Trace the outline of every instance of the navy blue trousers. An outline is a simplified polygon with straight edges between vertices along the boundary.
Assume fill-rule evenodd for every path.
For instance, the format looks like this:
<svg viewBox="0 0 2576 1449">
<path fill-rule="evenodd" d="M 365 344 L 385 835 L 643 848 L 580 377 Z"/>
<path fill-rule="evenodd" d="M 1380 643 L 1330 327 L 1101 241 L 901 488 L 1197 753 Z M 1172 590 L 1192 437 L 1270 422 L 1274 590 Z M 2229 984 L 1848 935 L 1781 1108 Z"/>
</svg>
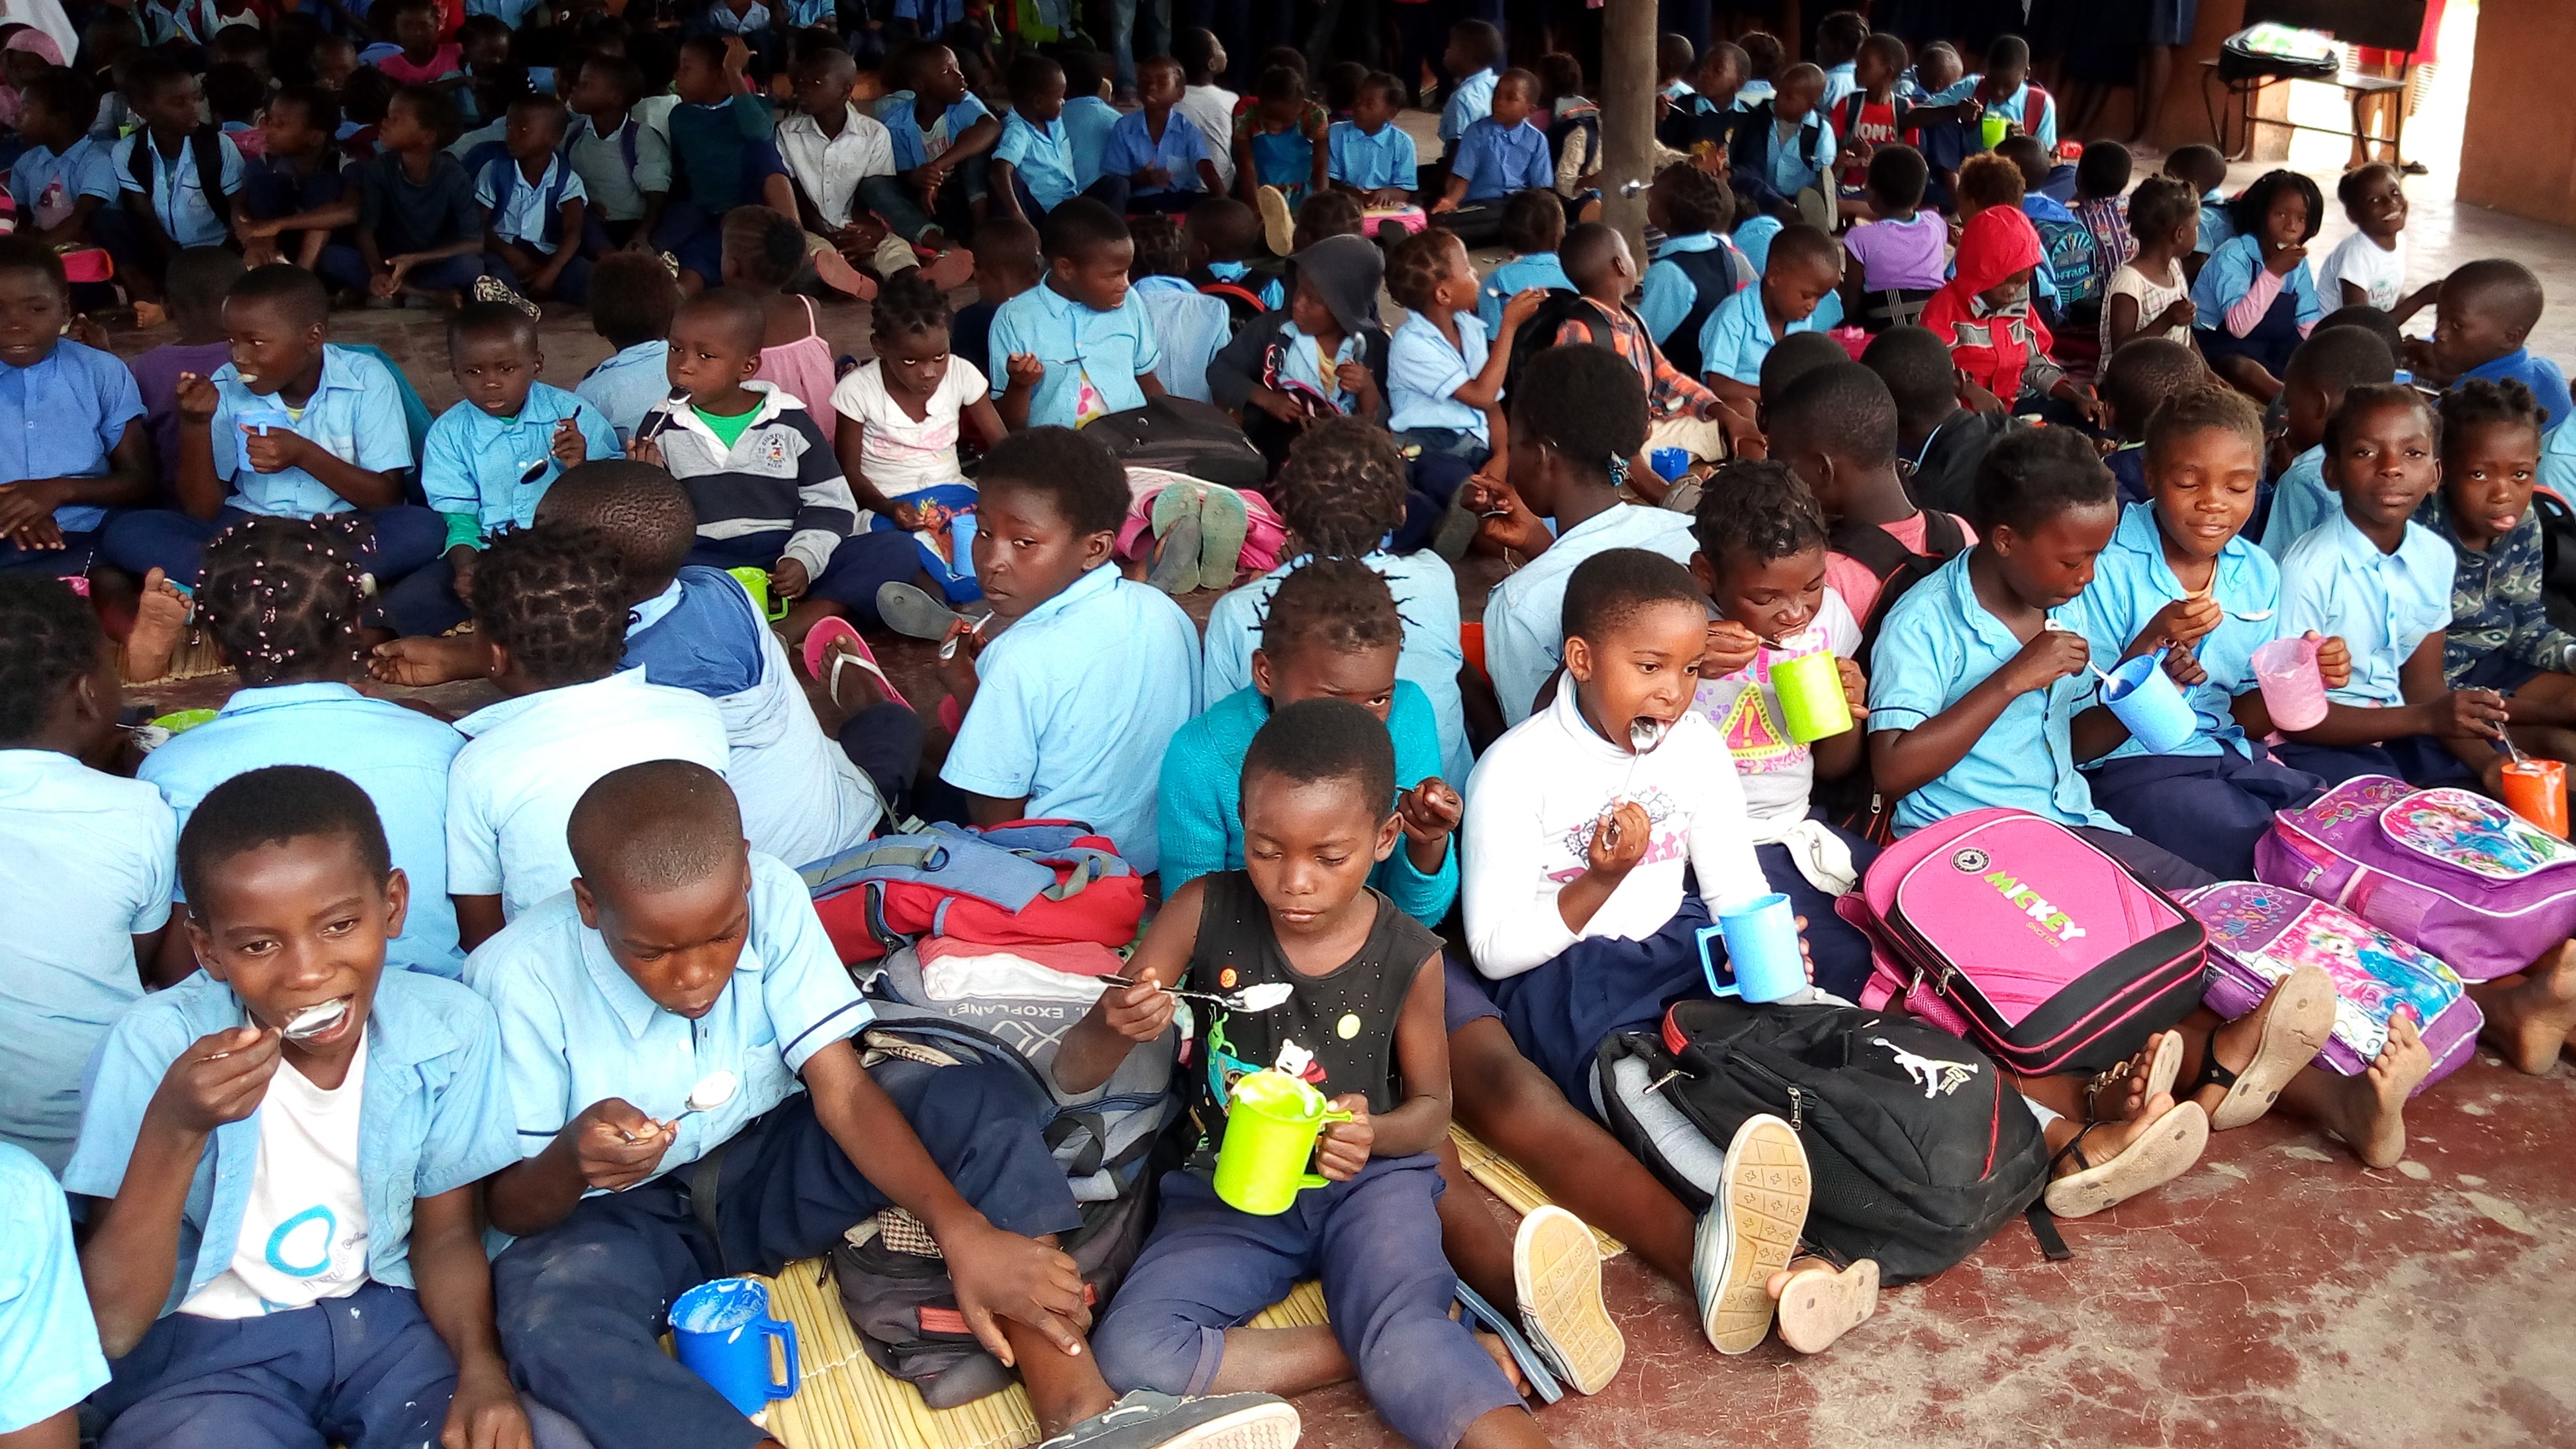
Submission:
<svg viewBox="0 0 2576 1449">
<path fill-rule="evenodd" d="M 22 569 L 40 570 L 62 577 L 75 577 L 86 573 L 95 555 L 100 532 L 63 533 L 61 549 L 27 549 L 0 539 L 0 572 Z"/>
<path fill-rule="evenodd" d="M 224 530 L 254 516 L 228 504 L 211 520 L 170 509 L 138 509 L 113 517 L 100 535 L 99 552 L 105 559 L 140 576 L 158 566 L 172 582 L 192 588 L 200 575 L 204 547 Z M 366 513 L 371 533 L 357 554 L 358 568 L 375 576 L 381 588 L 388 588 L 441 556 L 447 527 L 438 514 L 420 505 L 400 504 Z"/>
<path fill-rule="evenodd" d="M 896 531 L 873 531 L 851 534 L 836 547 L 821 575 L 809 581 L 810 595 L 842 605 L 851 619 L 870 624 L 881 623 L 876 604 L 877 589 L 885 582 L 911 582 L 923 569 L 917 544 L 910 535 Z M 728 570 L 740 567 L 774 568 L 792 534 L 784 530 L 721 540 L 700 537 L 694 542 L 685 562 Z"/>
<path fill-rule="evenodd" d="M 2402 779 L 2421 788 L 2449 786 L 2475 788 L 2479 777 L 2437 740 L 2429 736 L 2413 735 L 2374 744 L 2331 746 L 2287 741 L 2275 750 L 2280 761 L 2318 777 L 2329 787 L 2363 775 L 2380 775 Z"/>
<path fill-rule="evenodd" d="M 2280 810 L 2302 807 L 2322 792 L 2327 783 L 2316 775 L 2282 762 L 2256 742 L 2252 759 L 2225 748 L 2210 756 L 2140 756 L 2109 761 L 2085 771 L 2097 806 L 2141 838 L 2223 880 L 2253 880 L 2254 848 Z"/>
<path fill-rule="evenodd" d="M 521 1390 L 563 1412 L 597 1445 L 631 1449 L 749 1449 L 769 1436 L 658 1346 L 671 1302 L 691 1287 L 730 1273 L 776 1274 L 786 1263 L 824 1253 L 851 1227 L 891 1205 L 819 1124 L 808 1094 L 798 1093 L 735 1135 L 718 1170 L 717 1241 L 698 1224 L 690 1200 L 694 1163 L 624 1192 L 591 1196 L 555 1228 L 517 1240 L 493 1264 L 495 1307 L 505 1354 Z M 1082 1220 L 1068 1183 L 1040 1135 L 1052 1106 L 1025 1073 L 977 1065 L 942 1068 L 893 1060 L 871 1069 L 951 1184 L 998 1228 L 1032 1237 L 1071 1230 Z"/>
<path fill-rule="evenodd" d="M 1712 922 L 1706 907 L 1694 890 L 1686 894 L 1671 920 L 1653 935 L 1637 940 L 1607 937 L 1580 940 L 1546 964 L 1490 985 L 1490 994 L 1520 1050 L 1556 1084 L 1569 1101 L 1590 1112 L 1593 1099 L 1590 1082 L 1598 1045 L 1613 1031 L 1654 1029 L 1669 1001 L 1708 993 L 1696 946 L 1696 931 Z"/>
<path fill-rule="evenodd" d="M 111 1364 L 112 1379 L 91 1401 L 111 1421 L 99 1441 L 101 1449 L 239 1449 L 252 1445 L 320 1449 L 327 1443 L 354 1449 L 403 1449 L 437 1441 L 455 1387 L 457 1367 L 410 1290 L 369 1282 L 347 1297 L 256 1318 L 223 1321 L 174 1313 L 163 1316 L 132 1351 Z"/>
<path fill-rule="evenodd" d="M 1389 1427 L 1422 1449 L 1451 1449 L 1477 1417 L 1522 1402 L 1493 1360 L 1448 1313 L 1458 1279 L 1442 1252 L 1436 1202 L 1444 1187 L 1434 1156 L 1374 1159 L 1350 1182 L 1302 1191 L 1286 1213 L 1265 1217 L 1244 1213 L 1219 1200 L 1208 1178 L 1182 1170 L 1162 1177 L 1157 1225 L 1092 1338 L 1101 1371 L 1112 1387 L 1197 1396 L 1211 1393 L 1222 1358 L 1225 1334 L 1284 1297 L 1300 1279 L 1319 1276 L 1333 1332 L 1357 1370 L 1364 1393 Z"/>
</svg>

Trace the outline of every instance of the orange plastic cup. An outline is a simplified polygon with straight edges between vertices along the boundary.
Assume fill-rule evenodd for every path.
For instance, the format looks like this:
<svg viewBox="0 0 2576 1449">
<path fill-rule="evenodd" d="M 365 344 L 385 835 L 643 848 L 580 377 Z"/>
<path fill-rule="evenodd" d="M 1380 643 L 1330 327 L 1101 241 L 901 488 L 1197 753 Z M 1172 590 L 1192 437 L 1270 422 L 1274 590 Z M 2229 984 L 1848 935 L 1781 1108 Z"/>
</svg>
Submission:
<svg viewBox="0 0 2576 1449">
<path fill-rule="evenodd" d="M 2523 758 L 2507 764 L 2502 771 L 2503 802 L 2515 813 L 2540 828 L 2566 840 L 2570 833 L 2566 764 L 2553 760 Z"/>
</svg>

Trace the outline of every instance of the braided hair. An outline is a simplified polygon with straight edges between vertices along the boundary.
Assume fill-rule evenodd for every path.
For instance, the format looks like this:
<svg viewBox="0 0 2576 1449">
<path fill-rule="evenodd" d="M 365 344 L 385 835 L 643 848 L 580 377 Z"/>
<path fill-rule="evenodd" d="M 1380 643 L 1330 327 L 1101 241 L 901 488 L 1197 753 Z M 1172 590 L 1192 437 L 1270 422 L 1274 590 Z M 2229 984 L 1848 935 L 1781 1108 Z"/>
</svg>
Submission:
<svg viewBox="0 0 2576 1449">
<path fill-rule="evenodd" d="M 1713 565 L 1724 568 L 1729 550 L 1741 550 L 1754 565 L 1825 548 L 1828 536 L 1825 519 L 1813 495 L 1785 462 L 1736 460 L 1723 464 L 1712 473 L 1697 509 L 1692 531 L 1702 553 Z"/>
<path fill-rule="evenodd" d="M 352 523 L 256 516 L 229 527 L 206 547 L 196 598 L 205 627 L 248 687 L 301 678 L 335 678 L 358 663 L 361 582 Z"/>
<path fill-rule="evenodd" d="M 950 329 L 951 312 L 947 297 L 919 268 L 908 268 L 885 279 L 873 306 L 872 332 L 876 337 L 896 339 L 918 332 Z"/>
<path fill-rule="evenodd" d="M 2470 379 L 2458 383 L 2441 397 L 2438 406 L 2441 436 L 2449 445 L 2464 442 L 2470 429 L 2490 425 L 2513 425 L 2528 428 L 2536 439 L 2546 431 L 2547 415 L 2523 381 L 2508 378 L 2500 380 Z"/>
<path fill-rule="evenodd" d="M 1454 233 L 1438 228 L 1428 228 L 1403 239 L 1394 246 L 1388 260 L 1384 284 L 1390 296 L 1409 311 L 1422 312 L 1430 308 L 1433 290 L 1453 274 L 1452 248 L 1460 249 L 1457 254 L 1463 256 L 1463 245 Z"/>
<path fill-rule="evenodd" d="M 1290 649 L 1309 642 L 1346 654 L 1382 648 L 1401 648 L 1404 626 L 1385 578 L 1353 558 L 1316 558 L 1291 569 L 1274 593 L 1264 617 L 1261 648 L 1276 664 Z"/>
<path fill-rule="evenodd" d="M 0 744 L 17 745 L 30 741 L 40 731 L 60 694 L 100 667 L 102 632 L 86 601 L 55 577 L 33 570 L 0 573 Z"/>
<path fill-rule="evenodd" d="M 626 586 L 616 553 L 595 529 L 550 524 L 499 536 L 485 552 L 473 577 L 471 606 L 478 633 L 507 650 L 516 669 L 547 688 L 602 679 L 615 671 L 625 651 Z"/>
<path fill-rule="evenodd" d="M 1336 416 L 1319 420 L 1294 442 L 1271 495 L 1282 516 L 1308 551 L 1327 558 L 1361 558 L 1377 550 L 1384 536 L 1402 525 L 1405 516 L 1406 466 L 1390 434 L 1380 426 L 1356 417 Z"/>
</svg>

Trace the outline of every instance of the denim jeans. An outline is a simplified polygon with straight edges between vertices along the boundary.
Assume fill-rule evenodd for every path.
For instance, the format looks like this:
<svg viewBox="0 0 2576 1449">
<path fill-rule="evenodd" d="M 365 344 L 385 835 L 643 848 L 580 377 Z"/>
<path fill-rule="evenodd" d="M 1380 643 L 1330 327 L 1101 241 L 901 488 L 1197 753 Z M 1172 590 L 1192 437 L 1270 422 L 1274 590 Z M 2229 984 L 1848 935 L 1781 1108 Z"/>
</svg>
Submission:
<svg viewBox="0 0 2576 1449">
<path fill-rule="evenodd" d="M 1172 34 L 1171 0 L 1126 0 L 1109 0 L 1110 14 L 1109 26 L 1116 87 L 1124 91 L 1136 85 L 1136 55 L 1154 56 L 1167 54 Z M 1139 46 L 1135 32 L 1141 22 L 1145 41 Z"/>
</svg>

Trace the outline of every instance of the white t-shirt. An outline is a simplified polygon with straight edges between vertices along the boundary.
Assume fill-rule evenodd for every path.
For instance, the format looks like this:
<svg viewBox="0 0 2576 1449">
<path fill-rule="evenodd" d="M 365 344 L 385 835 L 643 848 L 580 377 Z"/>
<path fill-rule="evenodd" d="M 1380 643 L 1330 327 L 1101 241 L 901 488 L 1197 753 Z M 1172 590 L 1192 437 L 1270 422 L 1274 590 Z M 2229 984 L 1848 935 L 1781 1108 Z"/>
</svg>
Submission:
<svg viewBox="0 0 2576 1449">
<path fill-rule="evenodd" d="M 248 1319 L 352 1294 L 368 1280 L 369 1220 L 359 1180 L 359 1132 L 369 1041 L 363 1031 L 341 1086 L 326 1092 L 306 1079 L 289 1060 L 279 1063 L 258 1109 L 256 1164 L 229 1268 L 182 1303 L 180 1312 L 209 1319 Z"/>
<path fill-rule="evenodd" d="M 1237 176 L 1233 140 L 1233 114 L 1239 99 L 1235 93 L 1215 85 L 1185 87 L 1184 95 L 1176 108 L 1200 130 L 1205 141 L 1207 159 L 1214 165 L 1225 188 L 1230 191 Z"/>
<path fill-rule="evenodd" d="M 2318 275 L 2318 285 L 2329 312 L 2345 304 L 2339 283 L 2349 282 L 2365 290 L 2369 306 L 2391 312 L 2404 297 L 2408 255 L 2404 233 L 2397 235 L 2392 248 L 2383 249 L 2364 233 L 2356 232 L 2334 248 Z"/>
<path fill-rule="evenodd" d="M 2122 265 L 2114 275 L 2105 296 L 2100 326 L 2101 347 L 2106 364 L 2112 350 L 2110 298 L 2125 295 L 2138 300 L 2137 338 L 2160 338 L 2190 344 L 2191 324 L 2156 329 L 2151 325 L 2167 308 L 2188 295 L 2188 285 L 2178 264 L 2174 265 L 2167 281 L 2152 280 L 2133 263 Z M 2209 324 L 2212 319 L 2196 319 Z"/>
<path fill-rule="evenodd" d="M 1789 740 L 1769 674 L 1772 661 L 1811 650 L 1818 634 L 1837 657 L 1852 657 L 1862 640 L 1858 624 L 1838 594 L 1827 588 L 1817 617 L 1801 636 L 1782 640 L 1792 648 L 1777 650 L 1761 645 L 1753 663 L 1731 675 L 1701 680 L 1692 707 L 1715 727 L 1735 760 L 1748 819 L 1765 822 L 1799 820 L 1807 815 L 1814 768 L 1810 746 Z"/>
<path fill-rule="evenodd" d="M 989 383 L 982 371 L 966 358 L 952 354 L 945 377 L 929 399 L 923 419 L 917 421 L 887 393 L 879 360 L 866 361 L 839 382 L 830 401 L 838 413 L 860 425 L 862 467 L 869 483 L 891 500 L 934 486 L 964 482 L 957 452 L 962 406 L 988 395 Z"/>
</svg>

